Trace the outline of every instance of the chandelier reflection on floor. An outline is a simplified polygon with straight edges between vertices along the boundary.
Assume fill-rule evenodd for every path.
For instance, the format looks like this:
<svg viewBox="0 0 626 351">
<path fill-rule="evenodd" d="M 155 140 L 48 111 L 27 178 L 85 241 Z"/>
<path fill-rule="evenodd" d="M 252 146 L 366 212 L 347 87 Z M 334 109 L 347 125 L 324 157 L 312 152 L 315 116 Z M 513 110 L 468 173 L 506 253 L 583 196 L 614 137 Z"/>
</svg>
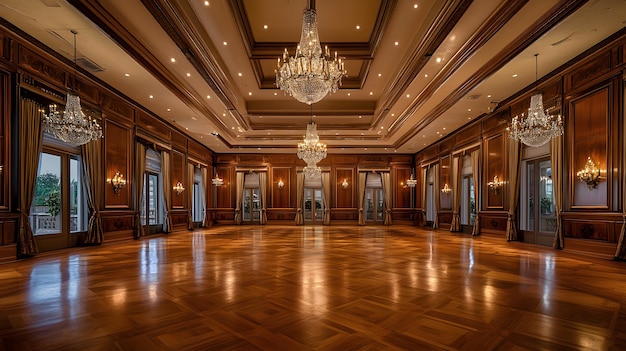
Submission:
<svg viewBox="0 0 626 351">
<path fill-rule="evenodd" d="M 79 146 L 88 143 L 88 142 L 102 137 L 102 129 L 98 122 L 91 117 L 86 117 L 81 108 L 79 96 L 71 89 L 67 94 L 66 106 L 62 114 L 56 109 L 56 105 L 51 105 L 49 114 L 44 116 L 43 120 L 45 131 L 51 134 L 58 139 L 75 146 Z M 76 31 L 72 30 L 74 37 L 74 84 L 76 84 Z"/>
<path fill-rule="evenodd" d="M 290 95 L 300 102 L 310 105 L 319 101 L 331 91 L 336 92 L 341 84 L 341 80 L 346 74 L 342 60 L 337 58 L 337 53 L 332 57 L 327 46 L 323 52 L 319 41 L 314 0 L 309 0 L 308 8 L 304 9 L 301 37 L 300 42 L 296 50 L 295 55 L 290 57 L 286 48 L 282 58 L 278 58 L 278 66 L 276 72 L 276 86 Z"/>
<path fill-rule="evenodd" d="M 298 144 L 297 156 L 306 162 L 307 166 L 304 167 L 303 172 L 306 177 L 317 177 L 321 175 L 321 170 L 317 163 L 324 159 L 327 155 L 327 148 L 325 144 L 319 142 L 319 137 L 316 128 L 316 124 L 313 122 L 311 114 L 311 120 L 307 125 L 307 130 L 303 142 Z"/>
<path fill-rule="evenodd" d="M 526 145 L 533 147 L 543 146 L 553 138 L 563 134 L 563 127 L 561 115 L 555 116 L 548 115 L 548 110 L 544 109 L 542 99 L 542 94 L 538 92 L 532 96 L 527 116 L 524 119 L 524 114 L 513 117 L 510 127 L 508 129 L 510 138 L 519 140 Z M 535 54 L 536 62 L 536 85 L 537 83 L 537 58 L 538 54 Z"/>
</svg>

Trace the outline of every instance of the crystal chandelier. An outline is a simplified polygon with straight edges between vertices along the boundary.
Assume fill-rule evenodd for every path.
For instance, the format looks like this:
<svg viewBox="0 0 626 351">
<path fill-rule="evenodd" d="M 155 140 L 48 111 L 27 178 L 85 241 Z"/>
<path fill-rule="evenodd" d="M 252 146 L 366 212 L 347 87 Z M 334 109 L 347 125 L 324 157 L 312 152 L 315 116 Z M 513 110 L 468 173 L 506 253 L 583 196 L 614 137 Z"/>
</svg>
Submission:
<svg viewBox="0 0 626 351">
<path fill-rule="evenodd" d="M 316 129 L 316 125 L 312 120 L 307 125 L 306 135 L 303 142 L 298 144 L 297 156 L 306 162 L 307 166 L 304 167 L 303 172 L 306 177 L 317 177 L 321 175 L 321 170 L 317 163 L 324 159 L 327 155 L 327 148 L 325 144 L 319 142 L 319 137 Z"/>
<path fill-rule="evenodd" d="M 417 182 L 417 180 L 415 179 L 413 174 L 411 174 L 410 179 L 407 180 L 406 183 L 407 186 L 413 188 L 416 186 Z"/>
<path fill-rule="evenodd" d="M 102 137 L 102 129 L 98 122 L 91 117 L 86 117 L 81 108 L 79 96 L 71 90 L 67 94 L 66 105 L 62 115 L 57 110 L 55 105 L 51 105 L 49 114 L 45 116 L 43 120 L 45 131 L 52 134 L 57 139 L 75 146 L 79 146 L 88 143 L 88 142 Z M 74 84 L 76 84 L 76 31 L 72 30 L 74 37 Z"/>
<path fill-rule="evenodd" d="M 337 58 L 337 51 L 332 58 L 328 46 L 322 51 L 317 29 L 316 12 L 314 6 L 314 0 L 309 0 L 309 6 L 304 11 L 300 43 L 297 48 L 294 56 L 290 57 L 286 48 L 282 58 L 278 58 L 278 66 L 276 72 L 276 86 L 290 95 L 300 102 L 310 105 L 319 101 L 327 95 L 329 91 L 336 92 L 341 84 L 341 80 L 346 74 L 342 60 Z"/>
<path fill-rule="evenodd" d="M 216 174 L 215 176 L 212 180 L 212 184 L 216 186 L 217 187 L 222 186 L 224 182 L 223 179 L 218 176 L 216 172 Z"/>
<path fill-rule="evenodd" d="M 533 147 L 543 146 L 553 138 L 563 134 L 563 128 L 561 114 L 555 117 L 548 114 L 548 110 L 543 108 L 542 96 L 541 92 L 532 95 L 529 109 L 525 119 L 523 115 L 513 117 L 510 127 L 507 128 L 510 138 L 519 140 L 526 145 Z M 535 54 L 536 62 L 536 85 L 537 83 L 537 58 L 538 54 Z"/>
</svg>

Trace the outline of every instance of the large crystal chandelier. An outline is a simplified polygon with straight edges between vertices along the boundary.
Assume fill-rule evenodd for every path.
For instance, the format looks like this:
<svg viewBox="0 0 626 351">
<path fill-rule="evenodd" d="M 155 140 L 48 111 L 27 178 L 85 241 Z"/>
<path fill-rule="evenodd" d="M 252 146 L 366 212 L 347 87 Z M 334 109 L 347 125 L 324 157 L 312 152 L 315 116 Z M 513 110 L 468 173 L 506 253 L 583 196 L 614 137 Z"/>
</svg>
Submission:
<svg viewBox="0 0 626 351">
<path fill-rule="evenodd" d="M 56 109 L 56 105 L 51 105 L 49 114 L 45 116 L 43 120 L 45 131 L 51 134 L 58 139 L 75 146 L 79 146 L 88 143 L 88 142 L 102 137 L 102 129 L 98 122 L 91 117 L 86 117 L 81 108 L 79 96 L 71 90 L 67 94 L 66 104 L 65 109 L 62 114 Z M 74 37 L 74 84 L 76 84 L 76 31 L 72 30 Z"/>
<path fill-rule="evenodd" d="M 541 92 L 532 95 L 528 113 L 524 119 L 524 114 L 513 117 L 510 127 L 508 129 L 510 138 L 519 140 L 526 145 L 533 147 L 543 146 L 553 138 L 563 134 L 563 128 L 561 115 L 555 116 L 548 115 L 548 110 L 543 108 L 542 96 Z M 537 53 L 536 56 L 536 83 L 537 81 Z"/>
<path fill-rule="evenodd" d="M 311 120 L 307 125 L 307 131 L 303 142 L 298 144 L 297 156 L 306 162 L 307 166 L 304 167 L 303 172 L 306 177 L 317 177 L 321 175 L 321 170 L 317 163 L 324 159 L 327 155 L 327 148 L 325 144 L 319 142 L 319 137 L 316 128 L 316 124 Z"/>
<path fill-rule="evenodd" d="M 299 101 L 310 105 L 319 101 L 327 95 L 329 91 L 336 92 L 341 84 L 341 79 L 346 73 L 342 60 L 337 58 L 337 52 L 332 58 L 328 46 L 322 51 L 317 29 L 316 12 L 314 6 L 314 0 L 309 0 L 309 6 L 304 10 L 301 37 L 300 42 L 296 50 L 295 55 L 290 57 L 286 48 L 282 58 L 278 58 L 278 66 L 276 72 L 276 86 Z"/>
</svg>

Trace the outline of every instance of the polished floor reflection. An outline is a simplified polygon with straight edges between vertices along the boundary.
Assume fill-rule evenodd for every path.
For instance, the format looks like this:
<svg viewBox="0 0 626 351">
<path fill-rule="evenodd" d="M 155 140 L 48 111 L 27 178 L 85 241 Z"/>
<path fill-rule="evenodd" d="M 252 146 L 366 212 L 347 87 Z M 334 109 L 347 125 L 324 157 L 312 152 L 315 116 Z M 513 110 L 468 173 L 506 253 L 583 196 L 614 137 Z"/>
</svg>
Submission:
<svg viewBox="0 0 626 351">
<path fill-rule="evenodd" d="M 0 266 L 0 350 L 396 350 L 524 350 L 586 350 L 626 350 L 626 284 L 626 264 L 557 251 L 540 246 L 450 233 L 395 225 L 390 227 L 320 226 L 228 226 L 149 238 L 137 241 L 61 251 Z"/>
</svg>

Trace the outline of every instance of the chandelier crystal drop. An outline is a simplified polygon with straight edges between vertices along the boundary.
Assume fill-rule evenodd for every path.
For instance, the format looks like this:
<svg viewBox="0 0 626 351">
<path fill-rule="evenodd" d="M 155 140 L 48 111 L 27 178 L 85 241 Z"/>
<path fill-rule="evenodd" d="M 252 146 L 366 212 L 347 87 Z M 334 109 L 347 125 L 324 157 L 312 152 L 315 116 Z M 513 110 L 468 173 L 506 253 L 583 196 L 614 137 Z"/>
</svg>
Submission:
<svg viewBox="0 0 626 351">
<path fill-rule="evenodd" d="M 513 139 L 519 140 L 526 145 L 533 147 L 541 146 L 549 142 L 552 138 L 557 137 L 563 134 L 563 125 L 561 115 L 553 116 L 549 114 L 548 109 L 543 108 L 542 93 L 537 93 L 531 96 L 531 100 L 527 115 L 516 116 L 512 119 L 511 124 L 507 129 L 509 133 L 509 137 Z M 537 53 L 536 56 L 536 83 L 537 81 Z"/>
<path fill-rule="evenodd" d="M 51 105 L 49 114 L 43 117 L 44 130 L 60 140 L 74 146 L 79 146 L 102 137 L 102 129 L 98 122 L 92 117 L 86 117 L 81 107 L 79 96 L 71 90 L 67 94 L 66 104 L 65 109 L 62 114 L 57 110 L 56 105 Z M 74 84 L 76 84 L 76 31 L 72 30 L 74 37 Z"/>
<path fill-rule="evenodd" d="M 298 101 L 310 105 L 320 101 L 330 92 L 336 92 L 341 84 L 341 78 L 347 74 L 342 60 L 337 57 L 337 51 L 332 57 L 327 46 L 323 52 L 319 39 L 317 27 L 316 12 L 311 0 L 308 8 L 304 9 L 301 37 L 294 56 L 290 56 L 286 48 L 282 58 L 278 58 L 278 66 L 275 71 L 277 87 L 287 93 Z"/>
<path fill-rule="evenodd" d="M 307 166 L 304 167 L 303 172 L 306 177 L 317 177 L 321 175 L 321 170 L 317 163 L 324 159 L 327 155 L 327 148 L 325 144 L 319 142 L 319 136 L 318 136 L 315 123 L 311 121 L 307 125 L 306 135 L 303 142 L 298 144 L 297 156 L 306 162 Z"/>
</svg>

